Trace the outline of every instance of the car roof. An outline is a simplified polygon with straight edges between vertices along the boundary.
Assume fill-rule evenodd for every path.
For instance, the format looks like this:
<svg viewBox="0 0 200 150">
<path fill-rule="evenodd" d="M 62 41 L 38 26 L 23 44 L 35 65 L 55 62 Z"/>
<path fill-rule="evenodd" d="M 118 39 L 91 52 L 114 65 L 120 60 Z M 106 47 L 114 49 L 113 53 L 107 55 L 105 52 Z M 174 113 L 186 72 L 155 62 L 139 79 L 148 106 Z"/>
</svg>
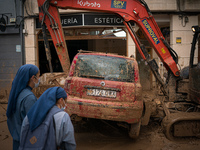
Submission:
<svg viewBox="0 0 200 150">
<path fill-rule="evenodd" d="M 91 52 L 83 53 L 81 52 L 76 55 L 92 55 L 105 56 L 115 57 L 128 59 L 133 60 L 134 60 L 136 59 L 125 56 L 115 54 L 111 53 L 95 52 Z"/>
</svg>

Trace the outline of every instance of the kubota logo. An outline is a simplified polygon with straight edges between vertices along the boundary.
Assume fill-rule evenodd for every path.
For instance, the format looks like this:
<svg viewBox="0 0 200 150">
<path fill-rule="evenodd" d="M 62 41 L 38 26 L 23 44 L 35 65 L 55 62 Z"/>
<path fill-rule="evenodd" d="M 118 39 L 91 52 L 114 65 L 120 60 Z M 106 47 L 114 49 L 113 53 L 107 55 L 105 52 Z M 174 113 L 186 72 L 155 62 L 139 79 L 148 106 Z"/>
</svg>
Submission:
<svg viewBox="0 0 200 150">
<path fill-rule="evenodd" d="M 78 4 L 81 6 L 94 7 L 99 7 L 100 8 L 101 7 L 100 3 L 94 2 L 90 2 L 82 0 L 78 0 L 77 3 Z"/>
</svg>

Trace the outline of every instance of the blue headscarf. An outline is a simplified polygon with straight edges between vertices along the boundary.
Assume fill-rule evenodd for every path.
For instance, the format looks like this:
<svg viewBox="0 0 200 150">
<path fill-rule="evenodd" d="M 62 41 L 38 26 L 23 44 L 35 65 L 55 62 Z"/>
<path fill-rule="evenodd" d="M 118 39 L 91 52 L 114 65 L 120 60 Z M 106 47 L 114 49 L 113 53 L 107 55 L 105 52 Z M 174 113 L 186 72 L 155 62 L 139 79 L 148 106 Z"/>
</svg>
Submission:
<svg viewBox="0 0 200 150">
<path fill-rule="evenodd" d="M 67 98 L 67 95 L 64 89 L 60 87 L 53 87 L 48 89 L 40 96 L 40 97 L 37 101 L 32 107 L 27 114 L 30 126 L 30 130 L 33 131 L 35 129 L 43 122 L 47 115 L 49 110 L 56 104 L 56 100 L 62 98 L 64 99 Z"/>
<path fill-rule="evenodd" d="M 40 69 L 36 66 L 31 64 L 28 64 L 21 66 L 18 71 L 12 83 L 12 87 L 10 93 L 8 103 L 7 110 L 6 114 L 9 119 L 15 111 L 16 109 L 17 98 L 21 91 L 27 87 L 29 81 L 32 76 L 37 74 L 39 70 Z"/>
</svg>

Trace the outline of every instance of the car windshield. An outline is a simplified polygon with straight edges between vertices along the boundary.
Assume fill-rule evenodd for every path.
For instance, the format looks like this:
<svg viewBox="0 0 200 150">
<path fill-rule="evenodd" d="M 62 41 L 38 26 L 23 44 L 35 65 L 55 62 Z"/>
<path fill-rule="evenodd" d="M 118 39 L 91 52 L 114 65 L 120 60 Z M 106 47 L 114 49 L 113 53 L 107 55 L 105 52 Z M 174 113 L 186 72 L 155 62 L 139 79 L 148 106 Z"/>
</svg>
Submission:
<svg viewBox="0 0 200 150">
<path fill-rule="evenodd" d="M 134 73 L 133 62 L 134 61 L 123 58 L 113 57 L 108 56 L 92 55 L 79 55 L 76 65 L 75 74 L 75 76 L 82 77 L 98 79 L 110 80 L 113 81 L 132 82 L 134 81 Z"/>
</svg>

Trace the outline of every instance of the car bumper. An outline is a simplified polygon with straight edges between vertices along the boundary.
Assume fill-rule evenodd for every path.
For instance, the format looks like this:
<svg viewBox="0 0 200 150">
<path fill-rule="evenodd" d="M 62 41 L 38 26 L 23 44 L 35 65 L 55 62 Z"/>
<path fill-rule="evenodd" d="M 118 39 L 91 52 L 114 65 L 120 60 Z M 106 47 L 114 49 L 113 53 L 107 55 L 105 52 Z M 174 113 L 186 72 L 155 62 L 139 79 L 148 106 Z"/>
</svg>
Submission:
<svg viewBox="0 0 200 150">
<path fill-rule="evenodd" d="M 129 123 L 135 123 L 139 122 L 142 116 L 143 108 L 143 101 L 137 101 L 130 103 L 126 102 L 110 102 L 94 100 L 84 99 L 80 99 L 82 98 L 68 96 L 67 101 L 67 106 L 66 110 L 70 116 L 73 114 L 75 114 L 81 117 L 92 118 L 110 120 L 117 121 L 121 121 Z"/>
</svg>

